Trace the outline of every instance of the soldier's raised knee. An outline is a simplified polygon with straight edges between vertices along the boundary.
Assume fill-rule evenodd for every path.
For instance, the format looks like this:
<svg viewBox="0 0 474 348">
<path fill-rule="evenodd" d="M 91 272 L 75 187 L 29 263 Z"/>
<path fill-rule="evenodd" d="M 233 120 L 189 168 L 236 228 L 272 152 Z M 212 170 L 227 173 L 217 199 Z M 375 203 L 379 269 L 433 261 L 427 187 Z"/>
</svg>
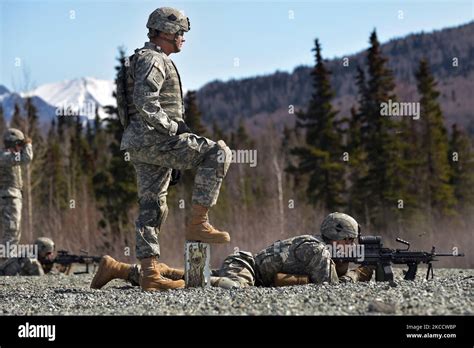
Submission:
<svg viewBox="0 0 474 348">
<path fill-rule="evenodd" d="M 230 149 L 223 140 L 219 140 L 214 147 L 210 149 L 206 155 L 204 162 L 204 166 L 215 168 L 217 177 L 221 178 L 225 177 L 229 167 L 232 160 L 232 153 Z"/>
</svg>

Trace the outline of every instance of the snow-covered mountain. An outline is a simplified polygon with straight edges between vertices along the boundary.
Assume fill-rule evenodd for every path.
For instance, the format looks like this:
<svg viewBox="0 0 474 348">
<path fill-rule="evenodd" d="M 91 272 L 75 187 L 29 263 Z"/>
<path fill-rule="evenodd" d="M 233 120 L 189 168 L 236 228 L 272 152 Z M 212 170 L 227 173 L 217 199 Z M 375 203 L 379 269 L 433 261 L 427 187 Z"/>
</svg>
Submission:
<svg viewBox="0 0 474 348">
<path fill-rule="evenodd" d="M 0 95 L 7 93 L 9 93 L 9 90 L 5 87 L 1 85 L 0 86 Z"/>
<path fill-rule="evenodd" d="M 102 80 L 89 77 L 88 77 L 54 83 L 44 84 L 35 89 L 24 94 L 23 96 L 37 96 L 41 98 L 49 104 L 61 109 L 69 109 L 81 115 L 90 118 L 95 118 L 95 109 L 99 108 L 99 116 L 104 117 L 105 115 L 103 107 L 109 105 L 115 106 L 116 102 L 112 95 L 115 87 L 114 81 Z"/>
<path fill-rule="evenodd" d="M 0 85 L 0 105 L 2 108 L 4 116 L 7 122 L 10 120 L 14 113 L 15 105 L 19 106 L 20 114 L 26 115 L 26 99 L 17 93 L 8 91 L 5 87 Z M 31 99 L 33 105 L 35 106 L 40 123 L 45 123 L 50 121 L 55 115 L 56 108 L 43 100 L 43 99 L 37 96 L 32 96 Z"/>
<path fill-rule="evenodd" d="M 6 120 L 9 121 L 13 115 L 15 104 L 19 106 L 24 115 L 24 106 L 26 97 L 31 97 L 33 103 L 37 109 L 39 118 L 42 123 L 50 122 L 52 118 L 62 114 L 69 115 L 77 115 L 84 116 L 91 119 L 95 117 L 96 107 L 100 117 L 105 117 L 104 106 L 111 105 L 115 106 L 116 102 L 112 95 L 115 87 L 114 81 L 102 80 L 88 77 L 65 81 L 45 84 L 25 93 L 17 93 L 8 91 L 5 87 L 0 85 L 0 105 L 2 106 Z"/>
</svg>

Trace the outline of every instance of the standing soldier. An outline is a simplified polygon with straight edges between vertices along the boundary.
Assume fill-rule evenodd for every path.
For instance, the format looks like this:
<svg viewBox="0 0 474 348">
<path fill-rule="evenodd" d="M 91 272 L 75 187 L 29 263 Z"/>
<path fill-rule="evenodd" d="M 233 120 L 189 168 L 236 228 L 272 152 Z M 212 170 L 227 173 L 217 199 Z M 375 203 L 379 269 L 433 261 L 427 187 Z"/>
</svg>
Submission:
<svg viewBox="0 0 474 348">
<path fill-rule="evenodd" d="M 213 227 L 208 220 L 208 209 L 216 204 L 221 184 L 230 164 L 232 153 L 222 139 L 216 142 L 192 133 L 184 121 L 183 93 L 179 74 L 173 62 L 168 56 L 172 53 L 180 53 L 184 38 L 184 33 L 190 30 L 190 20 L 175 8 L 163 7 L 152 12 L 147 23 L 149 42 L 142 48 L 135 51 L 118 75 L 117 86 L 117 95 L 120 119 L 125 129 L 122 139 L 121 149 L 128 152 L 137 174 L 139 213 L 136 223 L 136 254 L 142 265 L 140 286 L 145 290 L 160 290 L 184 287 L 184 281 L 166 278 L 161 274 L 158 259 L 160 255 L 159 232 L 168 212 L 166 197 L 171 178 L 179 177 L 179 171 L 197 168 L 192 197 L 192 217 L 186 229 L 186 240 L 202 241 L 208 243 L 226 243 L 230 241 L 230 235 Z"/>
<path fill-rule="evenodd" d="M 1 151 L 0 156 L 0 224 L 2 233 L 1 238 L 1 243 L 6 246 L 19 243 L 20 237 L 20 226 L 22 206 L 22 189 L 23 185 L 21 171 L 21 166 L 29 163 L 33 157 L 33 151 L 30 137 L 25 139 L 24 135 L 19 129 L 9 128 L 4 135 L 4 140 L 5 150 Z"/>
</svg>

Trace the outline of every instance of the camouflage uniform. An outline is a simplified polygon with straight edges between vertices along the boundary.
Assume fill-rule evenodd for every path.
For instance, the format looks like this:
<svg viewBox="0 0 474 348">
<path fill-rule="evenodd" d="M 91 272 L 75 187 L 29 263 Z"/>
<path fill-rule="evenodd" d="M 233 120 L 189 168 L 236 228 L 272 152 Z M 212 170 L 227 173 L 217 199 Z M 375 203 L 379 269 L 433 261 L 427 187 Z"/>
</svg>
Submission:
<svg viewBox="0 0 474 348">
<path fill-rule="evenodd" d="M 368 267 L 361 267 L 351 270 L 346 269 L 342 275 L 338 278 L 335 264 L 330 258 L 330 254 L 325 247 L 325 243 L 317 237 L 309 235 L 302 235 L 282 241 L 278 241 L 255 255 L 246 251 L 238 251 L 226 257 L 220 269 L 212 271 L 212 276 L 225 277 L 237 283 L 242 287 L 255 286 L 273 286 L 274 278 L 277 273 L 307 275 L 311 283 L 319 284 L 323 282 L 337 283 L 339 281 L 367 281 L 371 279 L 373 270 Z M 128 280 L 133 285 L 139 285 L 140 265 L 134 263 L 130 272 Z"/>
<path fill-rule="evenodd" d="M 14 276 L 18 275 L 23 276 L 39 276 L 44 275 L 44 271 L 42 266 L 37 259 L 31 258 L 21 257 L 23 258 L 10 258 L 0 265 L 0 276 Z"/>
<path fill-rule="evenodd" d="M 0 229 L 2 232 L 0 243 L 4 245 L 8 244 L 18 244 L 21 235 L 20 228 L 22 204 L 22 189 L 23 185 L 21 173 L 21 166 L 29 163 L 33 157 L 32 144 L 26 144 L 19 153 L 14 153 L 5 150 L 0 153 Z"/>
<path fill-rule="evenodd" d="M 230 164 L 231 156 L 230 149 L 221 141 L 217 142 L 191 133 L 176 135 L 179 122 L 183 122 L 184 107 L 181 83 L 177 69 L 169 57 L 155 44 L 148 41 L 142 49 L 137 49 L 129 60 L 129 67 L 126 72 L 127 80 L 127 107 L 130 122 L 124 132 L 121 145 L 121 150 L 127 150 L 136 171 L 138 188 L 139 215 L 136 221 L 136 254 L 139 259 L 160 255 L 158 236 L 161 226 L 165 220 L 168 212 L 166 198 L 172 169 L 184 170 L 197 168 L 191 203 L 209 207 L 216 203 L 222 181 Z"/>
<path fill-rule="evenodd" d="M 134 286 L 139 286 L 139 280 L 141 268 L 139 264 L 133 264 L 128 277 L 127 281 L 128 281 Z"/>
<path fill-rule="evenodd" d="M 222 277 L 226 277 L 238 283 L 240 287 L 255 286 L 273 286 L 275 275 L 281 273 L 303 275 L 308 275 L 310 283 L 320 284 L 324 282 L 337 283 L 339 280 L 334 262 L 331 260 L 329 251 L 326 249 L 324 241 L 315 236 L 307 235 L 301 235 L 285 240 L 276 242 L 254 256 L 250 252 L 239 251 L 229 256 L 225 259 L 221 268 L 212 275 Z M 369 280 L 372 274 L 370 270 L 360 268 L 346 272 L 343 277 L 349 277 L 351 281 L 364 281 Z"/>
</svg>

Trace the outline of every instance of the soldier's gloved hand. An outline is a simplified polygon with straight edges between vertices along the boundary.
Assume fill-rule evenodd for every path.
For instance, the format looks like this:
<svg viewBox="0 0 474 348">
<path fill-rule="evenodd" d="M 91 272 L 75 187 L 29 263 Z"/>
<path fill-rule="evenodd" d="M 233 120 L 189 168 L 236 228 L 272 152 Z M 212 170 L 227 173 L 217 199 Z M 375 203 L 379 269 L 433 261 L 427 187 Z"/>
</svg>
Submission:
<svg viewBox="0 0 474 348">
<path fill-rule="evenodd" d="M 350 277 L 346 275 L 342 275 L 344 276 L 339 277 L 339 282 L 344 283 L 349 283 L 353 282 L 353 279 Z"/>
<path fill-rule="evenodd" d="M 179 135 L 185 133 L 192 133 L 192 132 L 188 126 L 186 125 L 184 121 L 179 121 L 178 124 L 178 128 L 176 134 L 177 135 Z"/>
<path fill-rule="evenodd" d="M 168 185 L 172 186 L 176 185 L 180 180 L 181 176 L 181 171 L 176 169 L 173 169 L 171 175 L 171 177 L 170 184 Z"/>
<path fill-rule="evenodd" d="M 309 283 L 309 277 L 306 275 L 298 275 L 281 273 L 277 273 L 274 277 L 274 285 L 277 287 L 289 286 L 300 285 L 305 285 Z"/>
<path fill-rule="evenodd" d="M 27 137 L 24 142 L 26 144 L 31 144 L 32 143 L 32 139 L 29 137 Z"/>
</svg>

